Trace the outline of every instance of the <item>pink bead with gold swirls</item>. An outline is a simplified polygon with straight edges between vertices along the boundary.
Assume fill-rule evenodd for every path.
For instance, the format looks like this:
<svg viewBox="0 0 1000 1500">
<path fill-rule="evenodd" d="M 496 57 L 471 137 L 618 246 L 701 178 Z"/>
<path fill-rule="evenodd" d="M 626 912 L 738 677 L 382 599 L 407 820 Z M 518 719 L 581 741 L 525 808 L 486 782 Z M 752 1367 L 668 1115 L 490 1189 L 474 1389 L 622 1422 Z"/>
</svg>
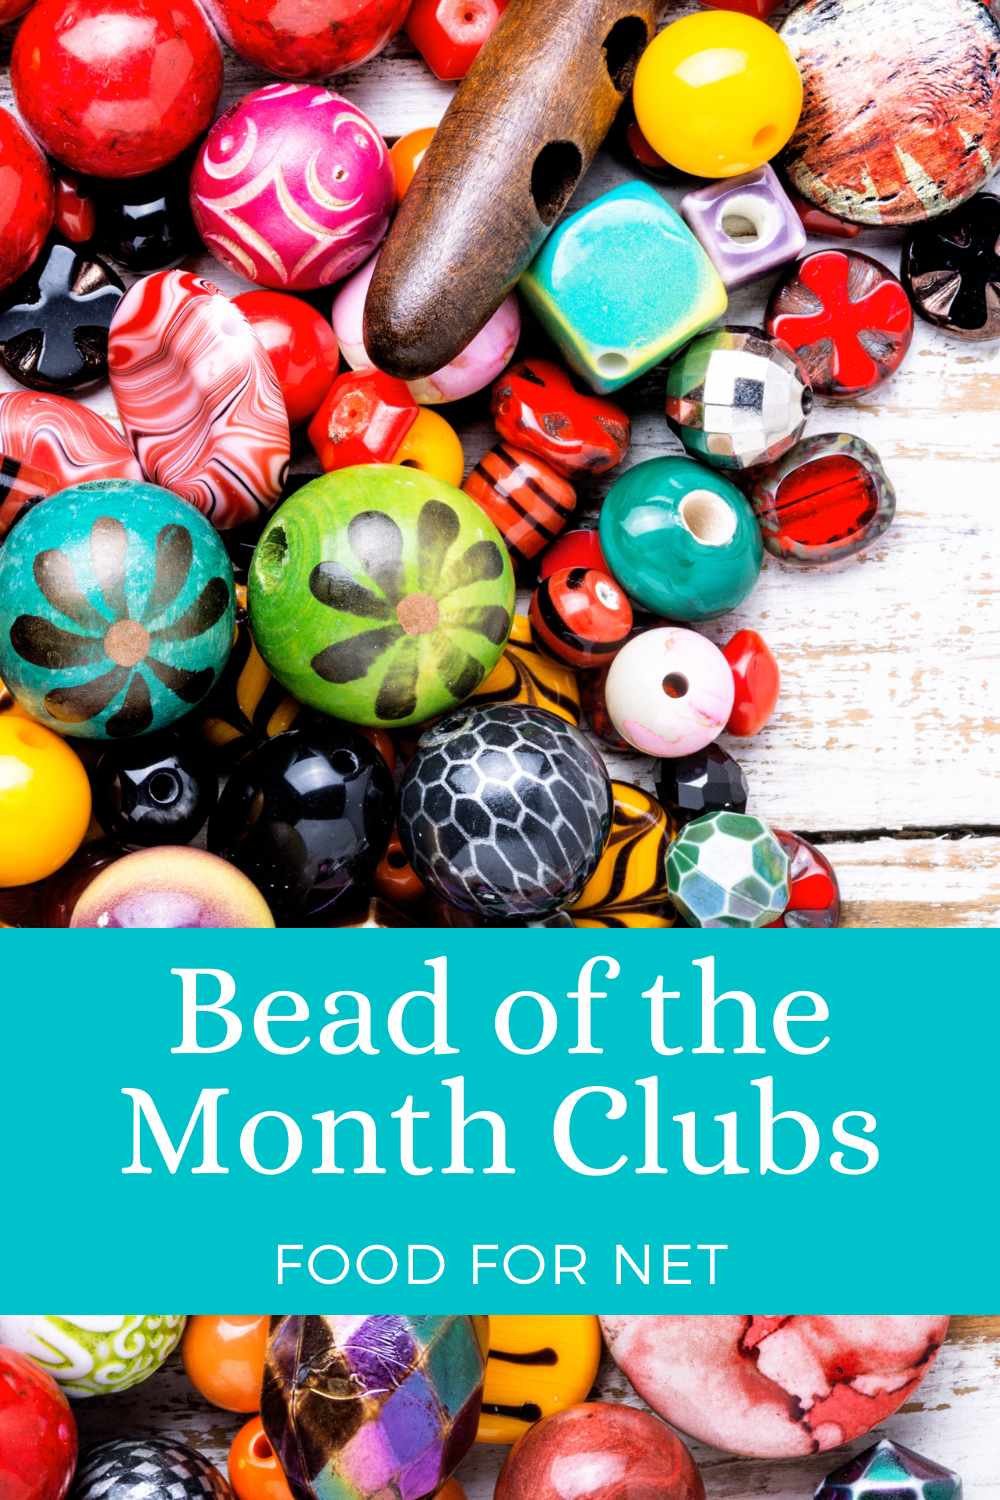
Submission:
<svg viewBox="0 0 1000 1500">
<path fill-rule="evenodd" d="M 254 519 L 278 500 L 289 456 L 290 438 L 284 401 L 268 355 L 245 316 L 209 282 L 189 272 L 165 270 L 138 281 L 120 301 L 109 331 L 108 360 L 112 389 L 127 438 L 146 477 L 198 507 L 219 531 Z"/>
<path fill-rule="evenodd" d="M 285 291 L 302 291 L 330 285 L 358 267 L 384 239 L 395 200 L 394 175 L 388 151 L 373 123 L 349 101 L 321 87 L 284 82 L 258 90 L 236 103 L 217 121 L 200 150 L 191 178 L 191 206 L 196 225 L 209 250 L 229 269 L 264 286 Z"/>
<path fill-rule="evenodd" d="M 0 449 L 4 454 L 55 476 L 61 488 L 101 479 L 142 480 L 139 464 L 120 434 L 98 414 L 76 401 L 52 394 L 18 391 L 0 395 Z"/>
</svg>

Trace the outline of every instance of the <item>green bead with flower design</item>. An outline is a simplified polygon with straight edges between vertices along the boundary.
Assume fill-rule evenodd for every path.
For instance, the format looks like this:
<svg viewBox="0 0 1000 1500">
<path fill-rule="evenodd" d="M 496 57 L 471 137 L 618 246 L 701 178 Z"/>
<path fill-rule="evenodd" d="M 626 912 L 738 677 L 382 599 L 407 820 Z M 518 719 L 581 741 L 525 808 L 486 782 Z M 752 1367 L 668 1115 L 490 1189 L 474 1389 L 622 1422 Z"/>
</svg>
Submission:
<svg viewBox="0 0 1000 1500">
<path fill-rule="evenodd" d="M 277 680 L 303 703 L 345 721 L 366 726 L 404 727 L 446 712 L 470 695 L 499 661 L 511 627 L 515 594 L 513 569 L 499 533 L 482 510 L 461 491 L 421 471 L 403 466 L 371 464 L 336 470 L 305 485 L 272 516 L 258 543 L 250 569 L 248 596 L 251 626 L 258 649 Z"/>
<path fill-rule="evenodd" d="M 235 591 L 230 560 L 216 532 L 198 510 L 160 487 L 128 480 L 104 480 L 72 486 L 25 513 L 0 547 L 0 676 L 21 705 L 42 723 L 65 736 L 121 740 L 159 730 L 186 715 L 212 689 L 232 648 L 235 625 Z"/>
</svg>

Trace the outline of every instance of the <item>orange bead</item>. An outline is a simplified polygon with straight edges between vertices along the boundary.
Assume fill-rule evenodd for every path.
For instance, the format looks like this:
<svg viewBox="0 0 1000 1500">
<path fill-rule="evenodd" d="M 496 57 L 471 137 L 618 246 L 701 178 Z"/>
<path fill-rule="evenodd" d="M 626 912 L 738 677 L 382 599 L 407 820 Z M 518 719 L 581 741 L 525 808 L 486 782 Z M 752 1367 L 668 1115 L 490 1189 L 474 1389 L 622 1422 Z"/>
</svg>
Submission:
<svg viewBox="0 0 1000 1500">
<path fill-rule="evenodd" d="M 408 188 L 435 131 L 435 127 L 424 127 L 410 132 L 398 139 L 389 152 L 395 174 L 396 196 L 397 206 L 401 201 Z"/>
<path fill-rule="evenodd" d="M 445 1484 L 435 1495 L 434 1500 L 466 1500 L 465 1493 L 460 1483 L 455 1479 L 451 1477 Z"/>
<path fill-rule="evenodd" d="M 259 1408 L 265 1351 L 269 1326 L 269 1315 L 197 1315 L 189 1317 L 182 1342 L 182 1357 L 187 1375 L 198 1392 L 211 1403 L 224 1409 L 239 1412 L 255 1412 Z"/>
<path fill-rule="evenodd" d="M 291 1491 L 269 1441 L 264 1433 L 260 1417 L 254 1417 L 245 1424 L 232 1443 L 228 1458 L 229 1479 L 238 1500 L 292 1500 Z"/>
<path fill-rule="evenodd" d="M 376 870 L 373 882 L 375 891 L 386 901 L 397 906 L 410 904 L 426 895 L 426 888 L 409 863 L 403 850 L 398 831 L 394 828 L 386 851 Z"/>
</svg>

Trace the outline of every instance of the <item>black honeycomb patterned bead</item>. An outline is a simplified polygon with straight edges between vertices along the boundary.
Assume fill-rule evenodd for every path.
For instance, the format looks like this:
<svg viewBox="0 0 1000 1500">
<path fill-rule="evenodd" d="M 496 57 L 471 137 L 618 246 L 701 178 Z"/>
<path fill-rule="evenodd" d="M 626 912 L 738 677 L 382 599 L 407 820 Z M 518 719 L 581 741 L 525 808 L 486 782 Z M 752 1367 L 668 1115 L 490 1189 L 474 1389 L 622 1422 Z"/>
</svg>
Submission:
<svg viewBox="0 0 1000 1500">
<path fill-rule="evenodd" d="M 577 729 L 546 711 L 522 705 L 497 704 L 478 709 L 463 707 L 446 716 L 422 737 L 406 772 L 400 791 L 399 833 L 406 856 L 424 884 L 444 901 L 487 917 L 525 918 L 549 914 L 574 900 L 598 864 L 610 827 L 614 795 L 601 757 Z"/>
<path fill-rule="evenodd" d="M 234 1500 L 233 1491 L 221 1472 L 196 1451 L 185 1445 L 169 1440 L 142 1438 L 122 1438 L 100 1442 L 82 1452 L 68 1500 Z"/>
</svg>

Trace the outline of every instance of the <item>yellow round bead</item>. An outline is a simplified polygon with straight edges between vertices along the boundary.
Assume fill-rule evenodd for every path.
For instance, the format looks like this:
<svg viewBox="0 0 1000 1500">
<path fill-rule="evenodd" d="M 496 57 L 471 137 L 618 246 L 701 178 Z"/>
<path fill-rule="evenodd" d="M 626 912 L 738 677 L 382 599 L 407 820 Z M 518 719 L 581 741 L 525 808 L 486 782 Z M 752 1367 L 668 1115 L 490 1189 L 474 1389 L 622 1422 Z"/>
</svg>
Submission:
<svg viewBox="0 0 1000 1500">
<path fill-rule="evenodd" d="M 802 107 L 802 82 L 788 47 L 775 31 L 761 21 L 736 12 L 707 11 L 676 20 L 656 37 L 640 59 L 634 82 L 633 97 L 637 123 L 652 148 L 678 169 L 698 176 L 722 178 L 745 174 L 772 158 L 790 140 Z"/>
<path fill-rule="evenodd" d="M 462 485 L 464 474 L 464 456 L 460 440 L 451 425 L 433 409 L 420 407 L 417 415 L 401 445 L 392 458 L 392 463 L 412 466 L 458 488 Z"/>
<path fill-rule="evenodd" d="M 18 886 L 41 880 L 60 868 L 80 846 L 90 822 L 91 796 L 88 778 L 80 759 L 61 738 L 38 723 L 14 713 L 0 714 L 0 887 Z"/>
</svg>

